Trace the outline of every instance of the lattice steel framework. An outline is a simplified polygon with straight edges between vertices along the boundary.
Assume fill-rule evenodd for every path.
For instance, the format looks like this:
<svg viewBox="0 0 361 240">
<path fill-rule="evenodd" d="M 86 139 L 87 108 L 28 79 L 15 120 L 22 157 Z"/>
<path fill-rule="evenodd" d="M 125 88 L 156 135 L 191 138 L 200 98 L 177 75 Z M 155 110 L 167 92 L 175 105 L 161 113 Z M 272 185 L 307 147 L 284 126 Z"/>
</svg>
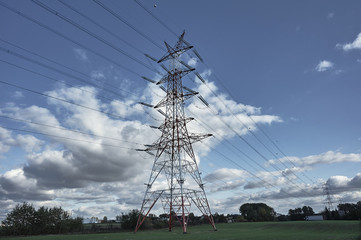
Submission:
<svg viewBox="0 0 361 240">
<path fill-rule="evenodd" d="M 185 117 L 184 108 L 184 101 L 198 93 L 182 85 L 182 77 L 195 69 L 183 63 L 180 59 L 181 54 L 192 48 L 184 39 L 184 31 L 173 48 L 165 42 L 168 53 L 160 59 L 158 63 L 169 61 L 169 68 L 166 75 L 161 78 L 156 84 L 166 84 L 166 95 L 154 108 L 158 109 L 165 117 L 164 123 L 157 128 L 162 132 L 161 136 L 156 142 L 151 145 L 147 145 L 145 151 L 149 152 L 154 150 L 155 158 L 149 179 L 147 184 L 144 198 L 135 230 L 136 233 L 159 198 L 162 203 L 164 210 L 169 216 L 169 231 L 171 231 L 173 225 L 172 220 L 178 220 L 185 234 L 187 230 L 188 217 L 193 203 L 209 221 L 214 230 L 216 229 L 204 188 L 193 149 L 191 144 L 211 136 L 211 134 L 202 135 L 187 132 L 187 123 L 193 119 Z M 160 182 L 166 182 L 166 189 Z M 165 112 L 160 109 L 165 108 Z"/>
<path fill-rule="evenodd" d="M 325 201 L 326 207 L 330 211 L 334 210 L 333 203 L 334 203 L 330 192 L 330 187 L 328 183 L 325 183 L 323 186 L 323 192 L 326 197 Z"/>
</svg>

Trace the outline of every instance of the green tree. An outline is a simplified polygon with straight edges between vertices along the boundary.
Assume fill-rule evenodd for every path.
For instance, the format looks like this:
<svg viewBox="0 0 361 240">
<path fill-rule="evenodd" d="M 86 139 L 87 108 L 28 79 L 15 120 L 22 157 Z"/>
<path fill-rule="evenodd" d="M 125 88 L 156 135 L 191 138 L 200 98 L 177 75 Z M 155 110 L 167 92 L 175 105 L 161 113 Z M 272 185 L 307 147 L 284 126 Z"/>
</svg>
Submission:
<svg viewBox="0 0 361 240">
<path fill-rule="evenodd" d="M 305 217 L 308 216 L 314 215 L 314 211 L 313 211 L 312 207 L 308 206 L 304 206 L 301 208 L 289 209 L 288 216 L 289 214 L 290 220 L 305 220 Z"/>
<path fill-rule="evenodd" d="M 78 218 L 72 219 L 67 211 L 65 211 L 60 207 L 46 208 L 48 207 L 41 207 L 37 210 L 30 204 L 25 202 L 21 205 L 19 204 L 9 213 L 8 213 L 4 221 L 2 221 L 2 235 L 26 235 L 49 234 L 53 234 L 71 232 L 82 229 L 82 218 Z"/>
<path fill-rule="evenodd" d="M 35 225 L 34 230 L 35 228 L 35 234 L 42 234 L 40 233 L 47 234 L 52 233 L 51 224 L 51 220 L 49 214 L 49 209 L 43 206 L 42 205 L 35 213 Z"/>
<path fill-rule="evenodd" d="M 361 219 L 361 201 L 360 201 L 355 204 L 351 203 L 346 203 L 340 204 L 337 206 L 339 211 L 338 212 L 343 214 L 340 214 L 343 219 L 350 220 L 356 220 Z"/>
<path fill-rule="evenodd" d="M 263 203 L 244 203 L 239 209 L 239 210 L 241 214 L 244 218 L 245 219 L 249 221 L 274 221 L 274 220 L 276 213 L 273 208 Z"/>
<path fill-rule="evenodd" d="M 122 214 L 121 227 L 122 229 L 129 230 L 134 230 L 136 226 L 140 212 L 138 210 L 134 209 L 133 210 L 126 214 Z"/>
<path fill-rule="evenodd" d="M 26 202 L 22 203 L 24 204 L 17 204 L 15 207 L 7 216 L 2 222 L 3 228 L 4 233 L 7 235 L 29 235 L 33 234 L 33 228 L 35 221 L 35 211 L 34 207 L 30 204 Z"/>
<path fill-rule="evenodd" d="M 223 215 L 225 214 L 218 214 L 217 211 L 214 215 L 213 213 L 213 218 L 215 223 L 223 223 L 227 222 L 227 220 L 225 216 Z"/>
<path fill-rule="evenodd" d="M 310 216 L 314 215 L 314 211 L 313 211 L 312 207 L 308 206 L 303 206 L 302 209 L 303 214 L 306 216 Z"/>
</svg>

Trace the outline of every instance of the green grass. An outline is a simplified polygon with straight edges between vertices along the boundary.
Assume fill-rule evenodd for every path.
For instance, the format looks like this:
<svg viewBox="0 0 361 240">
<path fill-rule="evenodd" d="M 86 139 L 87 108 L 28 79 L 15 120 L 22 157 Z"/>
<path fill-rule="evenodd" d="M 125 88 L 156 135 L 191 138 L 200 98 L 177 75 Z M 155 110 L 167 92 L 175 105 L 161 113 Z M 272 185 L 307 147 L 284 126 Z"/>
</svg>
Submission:
<svg viewBox="0 0 361 240">
<path fill-rule="evenodd" d="M 136 234 L 129 232 L 102 234 L 64 235 L 39 236 L 29 237 L 1 238 L 9 240 L 136 240 L 140 239 L 145 240 L 169 240 L 167 239 L 176 240 L 180 239 L 183 240 L 203 240 L 207 239 L 240 240 L 352 240 L 361 239 L 360 228 L 360 222 L 356 221 L 303 221 L 301 222 L 273 222 L 251 223 L 239 223 L 217 224 L 218 231 L 213 231 L 210 225 L 205 225 L 189 227 L 187 234 L 183 234 L 180 228 L 174 228 L 172 232 L 168 232 L 166 229 L 149 231 L 140 231 Z"/>
</svg>

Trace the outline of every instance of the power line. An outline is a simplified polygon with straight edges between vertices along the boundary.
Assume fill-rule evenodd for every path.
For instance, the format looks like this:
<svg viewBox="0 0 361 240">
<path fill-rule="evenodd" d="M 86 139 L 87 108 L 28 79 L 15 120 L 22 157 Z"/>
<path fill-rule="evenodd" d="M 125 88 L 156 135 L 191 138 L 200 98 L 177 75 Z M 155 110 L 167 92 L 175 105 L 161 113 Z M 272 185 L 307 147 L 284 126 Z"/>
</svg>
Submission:
<svg viewBox="0 0 361 240">
<path fill-rule="evenodd" d="M 0 58 L 0 62 L 2 62 L 12 66 L 32 73 L 38 75 L 56 82 L 58 82 L 62 84 L 66 85 L 70 87 L 78 89 L 84 92 L 87 92 L 92 94 L 96 94 L 96 92 L 90 91 L 83 88 L 79 87 L 76 86 L 65 82 L 66 81 L 56 79 L 56 78 L 51 77 L 40 73 L 26 68 L 20 66 L 9 62 L 4 60 L 1 60 Z M 109 98 L 105 96 L 97 95 L 99 97 L 108 100 L 113 101 L 114 99 Z M 129 105 L 123 104 L 127 106 Z M 141 110 L 135 109 L 139 111 Z"/>
<path fill-rule="evenodd" d="M 178 37 L 177 33 L 176 33 L 169 27 L 164 23 L 156 16 L 143 5 L 137 0 L 134 0 L 138 5 L 146 11 L 155 19 L 164 27 L 176 37 Z"/>
<path fill-rule="evenodd" d="M 66 82 L 40 73 L 26 68 L 20 66 L 1 59 L 0 58 L 0 62 L 2 62 L 14 67 L 27 71 L 40 76 L 65 85 L 82 91 L 83 92 L 91 93 L 92 94 L 97 95 L 97 97 L 111 101 L 114 101 L 114 99 L 101 95 L 97 94 L 96 92 L 90 91 L 81 87 L 76 86 L 72 84 L 70 84 Z M 132 109 L 134 110 L 145 113 L 154 120 L 159 121 L 161 120 L 155 118 L 147 111 L 143 108 L 142 109 L 142 110 L 135 108 Z M 116 102 L 127 107 L 133 107 L 121 101 L 118 101 Z"/>
<path fill-rule="evenodd" d="M 98 88 L 102 90 L 104 90 L 118 96 L 123 97 L 120 95 L 116 92 L 115 91 L 103 88 L 95 84 L 94 84 L 87 80 L 73 75 L 64 71 L 58 69 L 30 58 L 5 48 L 1 47 L 0 46 L 0 50 L 17 57 L 36 64 L 41 66 L 45 68 L 61 74 L 67 76 L 80 82 L 88 84 L 96 88 Z M 130 92 L 119 88 L 118 89 L 127 93 L 134 94 Z M 113 87 L 115 86 L 110 85 Z"/>
<path fill-rule="evenodd" d="M 152 71 L 155 71 L 152 67 L 147 65 L 147 64 L 133 56 L 116 46 L 106 40 L 98 35 L 94 33 L 82 26 L 68 18 L 53 9 L 52 8 L 37 0 L 30 0 L 39 6 L 72 25 L 77 28 L 81 30 L 91 36 L 100 41 L 106 45 L 112 48 L 118 52 L 126 56 L 136 62 Z"/>
<path fill-rule="evenodd" d="M 96 0 L 95 2 L 97 2 Z"/>
<path fill-rule="evenodd" d="M 62 127 L 51 125 L 43 123 L 35 122 L 31 120 L 21 119 L 3 115 L 0 115 L 0 118 L 2 118 L 20 122 L 36 125 L 44 127 L 52 128 L 75 133 L 88 136 L 106 139 L 115 141 L 129 143 L 137 145 L 144 145 L 144 144 L 128 141 L 116 138 L 103 136 L 89 133 L 86 133 L 78 130 L 74 130 Z"/>
<path fill-rule="evenodd" d="M 169 31 L 174 35 L 174 31 L 170 28 L 154 14 L 143 5 L 137 0 L 133 0 L 141 7 L 157 21 Z M 288 168 L 284 163 L 280 161 L 276 155 L 255 135 L 254 132 L 247 128 L 250 133 L 272 154 L 279 162 L 287 168 Z M 285 154 L 280 149 L 273 140 L 270 139 L 270 138 L 256 122 L 249 116 L 254 123 L 255 123 L 258 128 L 262 130 L 263 134 L 270 140 L 272 144 L 276 146 L 279 150 L 286 158 L 288 160 L 295 166 L 293 162 L 291 162 Z M 218 99 L 221 100 L 222 104 L 226 107 L 233 116 L 244 125 L 245 125 L 228 107 L 218 96 L 218 95 L 213 92 L 212 89 L 207 86 Z M 231 93 L 215 73 L 214 74 L 218 81 L 230 95 L 232 99 L 235 99 Z M 290 169 L 289 169 L 294 176 L 300 180 L 305 183 L 305 182 Z M 206 63 L 201 60 L 208 69 L 209 67 Z M 201 81 L 206 85 L 207 85 L 205 81 Z M 307 178 L 313 182 L 308 176 Z M 202 80 L 201 78 L 198 79 Z M 302 175 L 306 176 L 305 174 Z"/>
<path fill-rule="evenodd" d="M 129 27 L 131 28 L 143 37 L 160 49 L 164 52 L 165 51 L 166 51 L 165 49 L 154 41 L 148 36 L 131 24 L 110 8 L 103 3 L 98 0 L 92 0 L 101 7 L 112 15 L 116 18 L 121 21 Z"/>
<path fill-rule="evenodd" d="M 103 143 L 99 143 L 85 140 L 79 139 L 75 139 L 68 137 L 61 136 L 50 134 L 38 132 L 27 130 L 15 128 L 3 126 L 4 125 L 0 125 L 1 128 L 4 128 L 10 130 L 24 132 L 34 134 L 41 135 L 49 137 L 52 137 L 64 139 L 74 141 L 87 143 L 100 145 L 110 147 L 120 148 L 125 149 L 132 150 L 136 151 L 136 149 L 131 148 L 127 147 L 123 147 L 123 146 L 107 144 Z"/>
<path fill-rule="evenodd" d="M 251 144 L 240 134 L 235 130 L 227 123 L 221 118 L 218 113 L 212 113 L 215 115 L 221 120 L 223 124 L 224 124 L 239 138 L 248 146 L 254 151 L 266 162 L 268 162 L 268 159 L 258 150 Z M 298 186 L 295 182 L 284 174 L 283 173 L 281 169 L 277 168 L 276 169 L 274 165 L 271 165 L 274 169 L 278 171 L 289 181 L 294 185 L 301 189 L 300 190 L 304 191 L 303 189 Z M 255 161 L 250 158 L 249 158 L 251 161 L 255 163 L 262 168 L 271 174 L 275 177 L 277 177 L 275 174 L 267 170 L 262 166 Z M 208 108 L 209 110 L 213 110 L 209 107 Z"/>
<path fill-rule="evenodd" d="M 144 54 L 145 53 L 138 48 L 132 44 L 120 37 L 116 34 L 111 31 L 105 27 L 101 25 L 95 21 L 91 18 L 82 13 L 78 10 L 72 6 L 62 0 L 58 0 L 58 2 L 62 3 L 65 6 L 77 13 L 81 16 L 108 33 L 117 39 L 121 41 L 132 48 L 138 52 L 142 54 Z"/>
<path fill-rule="evenodd" d="M 45 60 L 80 74 L 86 77 L 92 78 L 91 76 L 58 62 L 33 52 L 0 38 L 0 41 L 4 42 L 12 46 L 20 49 L 26 52 L 36 56 Z M 95 94 L 95 92 L 89 91 L 85 89 L 76 86 L 54 78 L 40 73 L 20 66 L 0 59 L 0 61 L 7 64 L 32 73 L 49 79 L 53 81 L 59 82 L 68 86 L 79 89 L 83 91 Z M 64 73 L 63 71 L 53 70 L 56 69 L 32 59 L 18 53 L 0 47 L 0 50 L 4 51 L 7 53 L 39 65 L 46 68 L 60 73 Z M 123 89 L 113 85 L 105 82 L 104 84 L 112 88 L 117 89 L 128 94 L 138 97 L 137 95 L 132 92 Z M 123 97 L 116 92 L 103 88 L 99 88 L 101 87 L 97 85 L 93 85 L 87 80 L 86 83 L 101 90 L 107 91 L 112 93 L 118 96 Z M 98 97 L 111 101 L 115 100 L 110 98 L 97 94 Z M 153 119 L 159 121 L 159 120 L 154 118 L 150 113 L 143 108 L 142 111 L 149 115 Z M 121 101 L 118 102 L 128 107 L 132 107 L 126 104 Z M 134 109 L 137 111 L 141 111 L 142 110 Z M 80 81 L 84 83 L 84 80 Z M 69 76 L 74 76 L 73 74 Z M 78 80 L 80 79 L 75 79 Z"/>
<path fill-rule="evenodd" d="M 72 102 L 68 100 L 57 97 L 56 97 L 43 93 L 33 90 L 17 85 L 7 82 L 0 80 L 0 83 L 11 86 L 17 88 L 43 96 L 60 101 L 79 107 L 93 111 L 94 111 L 108 115 L 108 116 L 120 119 L 128 120 L 129 121 L 133 121 L 119 115 L 117 115 L 100 110 L 90 107 L 86 106 L 76 103 Z"/>
<path fill-rule="evenodd" d="M 80 43 L 55 30 L 52 28 L 38 21 L 31 17 L 30 17 L 23 13 L 15 9 L 0 1 L 0 5 L 16 14 L 17 14 L 26 19 L 44 28 L 53 33 L 69 41 L 98 56 L 106 60 L 111 63 L 112 63 L 125 70 L 135 75 L 140 77 L 140 74 L 121 64 L 107 57 Z"/>
</svg>

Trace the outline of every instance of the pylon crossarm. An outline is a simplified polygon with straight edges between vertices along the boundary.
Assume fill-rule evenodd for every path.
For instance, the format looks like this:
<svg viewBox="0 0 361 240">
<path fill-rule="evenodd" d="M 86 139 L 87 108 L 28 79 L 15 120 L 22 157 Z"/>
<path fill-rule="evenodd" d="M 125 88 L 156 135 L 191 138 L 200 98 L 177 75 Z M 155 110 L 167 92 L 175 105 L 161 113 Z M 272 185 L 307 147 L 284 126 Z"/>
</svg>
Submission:
<svg viewBox="0 0 361 240">
<path fill-rule="evenodd" d="M 198 94 L 197 92 L 193 93 L 194 92 L 191 92 L 183 94 L 183 99 L 186 100 Z"/>
<path fill-rule="evenodd" d="M 177 49 L 174 49 L 168 45 L 169 44 L 165 42 L 166 48 L 167 46 L 168 53 L 159 60 L 158 60 L 157 64 L 158 63 L 168 60 L 170 58 L 174 58 L 178 55 L 181 54 L 190 49 L 194 47 L 192 46 L 188 46 Z"/>
<path fill-rule="evenodd" d="M 192 144 L 199 141 L 203 140 L 214 135 L 210 134 L 200 134 L 192 133 L 190 134 L 189 135 L 189 139 L 190 139 Z"/>
</svg>

